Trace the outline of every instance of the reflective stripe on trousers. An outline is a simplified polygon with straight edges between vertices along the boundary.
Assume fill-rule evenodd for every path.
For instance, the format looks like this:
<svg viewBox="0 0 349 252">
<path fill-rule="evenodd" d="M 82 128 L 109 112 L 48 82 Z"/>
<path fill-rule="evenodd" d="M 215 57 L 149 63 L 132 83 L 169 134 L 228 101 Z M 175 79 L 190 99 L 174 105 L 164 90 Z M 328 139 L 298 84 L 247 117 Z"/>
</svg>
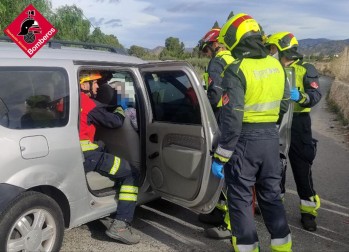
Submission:
<svg viewBox="0 0 349 252">
<path fill-rule="evenodd" d="M 256 242 L 253 244 L 247 244 L 249 245 L 243 244 L 237 244 L 236 241 L 237 240 L 236 237 L 233 236 L 232 239 L 232 243 L 234 250 L 234 252 L 259 252 L 259 244 L 260 243 Z"/>
<path fill-rule="evenodd" d="M 318 195 L 314 195 L 316 196 L 310 197 L 310 201 L 302 200 L 301 201 L 300 207 L 301 213 L 308 213 L 316 217 L 318 213 L 317 214 L 317 209 L 319 209 L 321 204 L 320 199 Z"/>
<path fill-rule="evenodd" d="M 292 252 L 292 241 L 291 236 L 289 233 L 286 237 L 282 238 L 275 239 L 271 239 L 271 251 L 274 252 Z"/>
</svg>

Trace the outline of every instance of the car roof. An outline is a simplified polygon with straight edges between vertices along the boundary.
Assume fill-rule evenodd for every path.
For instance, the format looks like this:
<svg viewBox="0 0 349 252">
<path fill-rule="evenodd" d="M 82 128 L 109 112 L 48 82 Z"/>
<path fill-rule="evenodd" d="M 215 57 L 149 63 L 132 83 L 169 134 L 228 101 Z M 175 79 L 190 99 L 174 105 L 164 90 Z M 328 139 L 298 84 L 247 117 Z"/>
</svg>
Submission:
<svg viewBox="0 0 349 252">
<path fill-rule="evenodd" d="M 31 58 L 34 59 L 57 59 L 77 61 L 93 61 L 112 62 L 116 62 L 134 64 L 141 64 L 146 62 L 139 58 L 131 56 L 116 52 L 105 51 L 92 49 L 87 49 L 75 47 L 60 46 L 56 48 L 45 45 Z M 28 59 L 29 57 L 23 52 L 19 46 L 14 43 L 8 42 L 0 42 L 0 59 Z"/>
</svg>

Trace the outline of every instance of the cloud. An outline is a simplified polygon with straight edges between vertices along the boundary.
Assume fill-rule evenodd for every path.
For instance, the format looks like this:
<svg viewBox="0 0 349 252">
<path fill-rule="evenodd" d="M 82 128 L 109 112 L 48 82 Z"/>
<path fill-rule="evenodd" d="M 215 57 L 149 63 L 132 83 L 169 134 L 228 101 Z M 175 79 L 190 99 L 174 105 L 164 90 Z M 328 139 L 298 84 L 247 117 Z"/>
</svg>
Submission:
<svg viewBox="0 0 349 252">
<path fill-rule="evenodd" d="M 112 19 L 107 21 L 104 23 L 107 27 L 108 25 L 113 27 L 118 26 L 122 26 L 122 21 L 119 19 Z"/>
<path fill-rule="evenodd" d="M 216 20 L 221 26 L 226 22 L 226 18 L 232 10 L 235 14 L 242 12 L 249 14 L 260 23 L 267 34 L 282 31 L 289 31 L 294 33 L 297 39 L 310 38 L 318 38 L 341 39 L 349 38 L 349 30 L 344 28 L 349 26 L 349 0 L 343 0 L 329 1 L 307 0 L 282 1 L 278 0 L 214 0 L 173 0 L 169 1 L 161 0 L 96 0 L 92 1 L 80 0 L 51 0 L 54 8 L 67 4 L 71 5 L 75 4 L 83 10 L 85 16 L 95 25 L 99 26 L 104 33 L 115 35 L 125 47 L 136 45 L 152 48 L 164 44 L 167 37 L 176 37 L 188 47 L 196 46 L 198 40 L 211 28 Z"/>
</svg>

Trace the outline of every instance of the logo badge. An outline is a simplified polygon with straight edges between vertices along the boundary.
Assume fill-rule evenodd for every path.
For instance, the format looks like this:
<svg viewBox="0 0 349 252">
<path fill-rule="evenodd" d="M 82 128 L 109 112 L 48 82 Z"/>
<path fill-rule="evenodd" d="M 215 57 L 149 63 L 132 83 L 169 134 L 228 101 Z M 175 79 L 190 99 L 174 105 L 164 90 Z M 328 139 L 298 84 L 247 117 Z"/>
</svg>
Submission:
<svg viewBox="0 0 349 252">
<path fill-rule="evenodd" d="M 41 14 L 31 3 L 3 32 L 12 39 L 30 58 L 34 56 L 36 52 L 37 52 L 45 45 L 47 41 L 55 35 L 57 31 Z"/>
<path fill-rule="evenodd" d="M 317 82 L 311 82 L 310 85 L 312 88 L 317 89 L 319 87 Z"/>
<path fill-rule="evenodd" d="M 224 106 L 228 104 L 230 100 L 229 101 L 229 97 L 227 93 L 225 93 L 222 97 L 222 102 L 223 106 Z"/>
</svg>

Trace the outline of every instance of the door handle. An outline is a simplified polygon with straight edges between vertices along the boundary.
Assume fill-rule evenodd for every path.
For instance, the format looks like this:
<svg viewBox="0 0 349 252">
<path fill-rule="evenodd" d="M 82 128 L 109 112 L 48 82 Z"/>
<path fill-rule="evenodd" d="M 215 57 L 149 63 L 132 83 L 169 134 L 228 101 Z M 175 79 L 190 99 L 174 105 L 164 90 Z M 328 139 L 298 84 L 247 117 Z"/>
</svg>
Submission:
<svg viewBox="0 0 349 252">
<path fill-rule="evenodd" d="M 158 143 L 158 135 L 156 134 L 151 134 L 149 138 L 149 141 L 153 143 Z"/>
<path fill-rule="evenodd" d="M 155 152 L 151 154 L 147 157 L 150 159 L 154 159 L 159 156 L 159 152 Z"/>
</svg>

